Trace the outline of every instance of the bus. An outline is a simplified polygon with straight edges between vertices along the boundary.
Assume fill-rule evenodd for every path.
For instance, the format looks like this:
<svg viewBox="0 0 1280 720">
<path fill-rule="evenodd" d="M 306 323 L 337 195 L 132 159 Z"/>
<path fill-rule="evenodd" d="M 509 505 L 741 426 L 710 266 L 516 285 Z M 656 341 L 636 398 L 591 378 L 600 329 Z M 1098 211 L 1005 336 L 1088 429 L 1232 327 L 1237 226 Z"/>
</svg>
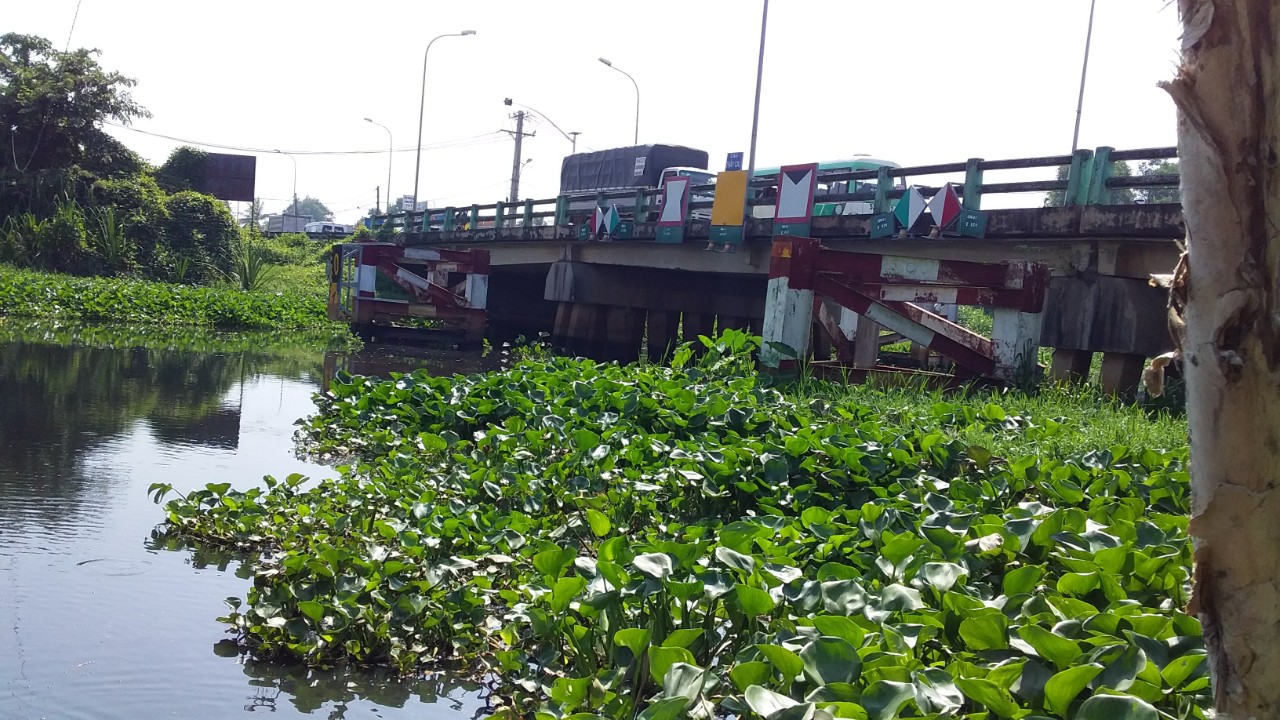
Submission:
<svg viewBox="0 0 1280 720">
<path fill-rule="evenodd" d="M 344 236 L 353 234 L 355 230 L 354 226 L 332 222 L 333 221 L 327 221 L 323 222 L 310 222 L 305 225 L 302 231 L 309 235 L 318 235 L 325 236 L 340 235 Z"/>
<path fill-rule="evenodd" d="M 819 180 L 814 190 L 813 217 L 837 215 L 868 215 L 874 213 L 874 204 L 871 200 L 862 201 L 822 202 L 823 195 L 837 195 L 859 192 L 876 191 L 875 179 L 826 182 Z M 818 163 L 819 174 L 837 172 L 874 171 L 882 167 L 899 168 L 899 164 L 891 161 L 873 158 L 863 155 L 858 155 L 851 159 L 827 161 Z M 775 207 L 772 203 L 752 206 L 753 217 L 774 218 Z M 781 168 L 756 169 L 752 179 L 776 178 Z M 898 189 L 906 188 L 902 177 L 894 179 L 894 187 Z M 757 197 L 773 191 L 757 191 Z"/>
</svg>

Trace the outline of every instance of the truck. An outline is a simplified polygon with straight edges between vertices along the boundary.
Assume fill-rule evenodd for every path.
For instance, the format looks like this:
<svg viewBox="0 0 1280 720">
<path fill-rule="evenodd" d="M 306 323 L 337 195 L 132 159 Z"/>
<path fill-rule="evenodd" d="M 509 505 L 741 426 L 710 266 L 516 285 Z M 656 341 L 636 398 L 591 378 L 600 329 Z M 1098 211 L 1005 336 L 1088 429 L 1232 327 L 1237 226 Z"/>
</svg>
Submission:
<svg viewBox="0 0 1280 720">
<path fill-rule="evenodd" d="M 275 235 L 285 233 L 301 233 L 305 231 L 306 225 L 312 221 L 312 217 L 307 215 L 273 214 L 265 217 L 263 232 L 268 235 Z"/>
<path fill-rule="evenodd" d="M 665 179 L 678 176 L 689 177 L 694 186 L 712 184 L 716 174 L 708 171 L 709 156 L 706 151 L 678 145 L 648 144 L 573 154 L 565 157 L 562 162 L 560 196 L 570 198 L 569 209 L 571 221 L 575 223 L 587 222 L 596 208 L 596 193 L 628 190 L 655 189 L 661 186 Z M 633 203 L 632 197 L 610 199 L 622 213 L 629 213 Z"/>
</svg>

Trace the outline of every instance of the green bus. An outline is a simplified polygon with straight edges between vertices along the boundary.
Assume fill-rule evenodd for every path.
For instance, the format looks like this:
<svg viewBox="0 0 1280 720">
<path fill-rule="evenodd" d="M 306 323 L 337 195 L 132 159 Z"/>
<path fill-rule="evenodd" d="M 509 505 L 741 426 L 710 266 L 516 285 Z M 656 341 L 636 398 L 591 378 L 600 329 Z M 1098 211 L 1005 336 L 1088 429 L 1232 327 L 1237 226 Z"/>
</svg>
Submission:
<svg viewBox="0 0 1280 720">
<path fill-rule="evenodd" d="M 872 201 L 822 202 L 822 196 L 876 190 L 876 183 L 874 179 L 833 182 L 824 182 L 820 179 L 814 191 L 813 216 L 874 214 L 874 209 Z M 820 162 L 818 166 L 819 173 L 877 170 L 882 167 L 899 168 L 899 163 L 858 155 L 851 159 Z M 776 207 L 771 204 L 753 205 L 753 217 L 772 218 Z M 782 169 L 776 167 L 755 170 L 752 179 L 775 178 Z M 895 188 L 904 188 L 903 178 L 895 178 Z"/>
</svg>

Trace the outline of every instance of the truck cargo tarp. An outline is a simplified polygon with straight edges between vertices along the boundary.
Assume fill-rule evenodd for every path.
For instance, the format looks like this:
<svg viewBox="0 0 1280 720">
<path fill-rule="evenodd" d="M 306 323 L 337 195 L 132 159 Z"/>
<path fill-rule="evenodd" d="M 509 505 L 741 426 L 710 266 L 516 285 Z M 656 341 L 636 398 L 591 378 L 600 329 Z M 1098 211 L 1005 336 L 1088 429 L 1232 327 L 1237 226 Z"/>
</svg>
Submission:
<svg viewBox="0 0 1280 720">
<path fill-rule="evenodd" d="M 656 145 L 643 145 L 576 154 L 565 157 L 562 164 L 560 193 L 580 193 L 636 187 L 655 188 L 660 184 L 662 170 L 671 167 L 690 167 L 706 170 L 709 158 L 707 152 L 683 146 Z"/>
</svg>

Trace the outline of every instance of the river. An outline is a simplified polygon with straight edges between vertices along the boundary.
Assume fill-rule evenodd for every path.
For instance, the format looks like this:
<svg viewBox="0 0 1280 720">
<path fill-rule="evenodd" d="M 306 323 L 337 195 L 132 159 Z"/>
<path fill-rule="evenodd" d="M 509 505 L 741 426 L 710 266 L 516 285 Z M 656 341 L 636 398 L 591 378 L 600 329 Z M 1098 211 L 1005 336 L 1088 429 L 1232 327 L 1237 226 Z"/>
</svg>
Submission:
<svg viewBox="0 0 1280 720">
<path fill-rule="evenodd" d="M 315 478 L 332 477 L 333 470 L 294 455 L 294 421 L 310 414 L 326 367 L 371 372 L 422 364 L 442 372 L 471 371 L 483 362 L 475 356 L 440 351 L 406 359 L 384 353 L 329 354 L 270 335 L 246 336 L 21 325 L 0 318 L 0 681 L 0 718 L 224 718 L 267 711 L 277 718 L 308 715 L 329 718 L 471 718 L 484 707 L 481 687 L 446 677 L 398 679 L 371 672 L 322 672 L 250 660 L 239 653 L 216 618 L 226 612 L 224 597 L 243 597 L 250 583 L 248 569 L 236 558 L 156 539 L 164 511 L 146 495 L 149 484 L 165 481 L 181 492 L 215 481 L 250 486 L 267 474 L 281 477 L 296 472 Z"/>
</svg>

